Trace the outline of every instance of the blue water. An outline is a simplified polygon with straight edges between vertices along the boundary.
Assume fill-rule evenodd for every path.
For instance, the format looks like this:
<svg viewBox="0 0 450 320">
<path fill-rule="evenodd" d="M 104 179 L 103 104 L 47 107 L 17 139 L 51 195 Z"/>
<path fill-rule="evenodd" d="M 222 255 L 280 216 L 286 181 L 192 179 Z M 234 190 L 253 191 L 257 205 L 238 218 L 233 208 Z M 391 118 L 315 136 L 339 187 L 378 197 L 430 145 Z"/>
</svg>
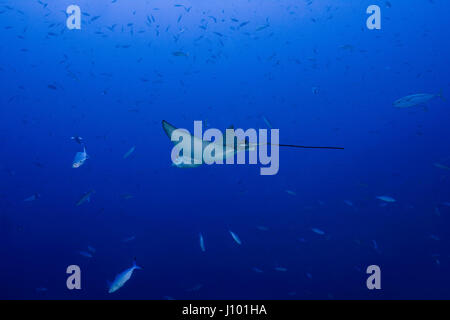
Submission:
<svg viewBox="0 0 450 320">
<path fill-rule="evenodd" d="M 449 101 L 433 98 L 425 106 L 395 109 L 392 102 L 409 94 L 428 93 L 450 97 L 449 1 L 442 0 L 380 1 L 372 0 L 188 1 L 62 0 L 0 0 L 0 84 L 0 299 L 247 299 L 389 299 L 450 298 L 450 206 L 450 171 L 432 164 L 450 165 L 449 133 Z M 280 132 L 280 143 L 342 146 L 345 150 L 280 149 L 280 169 L 276 176 L 260 176 L 260 165 L 207 165 L 184 170 L 173 166 L 170 157 L 172 144 L 161 128 L 162 119 L 192 132 L 194 120 L 203 120 L 211 128 L 268 128 L 263 116 Z M 115 293 L 108 294 L 107 282 L 132 265 L 134 257 L 143 270 L 136 270 L 129 281 Z M 71 4 L 78 4 L 83 12 L 81 30 L 68 30 L 65 9 Z M 368 30 L 366 8 L 373 3 L 381 6 L 382 30 Z M 81 168 L 72 169 L 72 160 L 81 147 L 70 137 L 83 136 L 90 157 Z M 375 264 L 381 268 L 381 290 L 366 289 L 366 267 Z M 81 290 L 66 289 L 66 267 L 77 264 L 81 270 Z M 91 201 L 75 206 L 84 193 L 94 189 Z M 96 248 L 91 259 L 79 254 L 89 246 Z M 393 196 L 394 204 L 378 200 L 376 196 Z M 243 242 L 239 246 L 228 233 L 231 229 Z M 199 233 L 204 237 L 206 252 L 200 250 Z M 136 149 L 126 160 L 122 156 L 134 145 Z M 37 192 L 41 196 L 34 201 L 23 201 Z M 312 228 L 321 229 L 325 235 L 314 233 Z"/>
</svg>

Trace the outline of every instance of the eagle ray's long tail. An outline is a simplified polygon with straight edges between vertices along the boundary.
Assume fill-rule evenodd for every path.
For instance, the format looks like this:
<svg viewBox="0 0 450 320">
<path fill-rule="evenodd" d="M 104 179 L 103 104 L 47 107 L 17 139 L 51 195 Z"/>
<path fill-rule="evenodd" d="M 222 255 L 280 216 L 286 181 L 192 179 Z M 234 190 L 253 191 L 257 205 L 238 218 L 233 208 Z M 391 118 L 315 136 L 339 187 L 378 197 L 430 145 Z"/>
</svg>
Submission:
<svg viewBox="0 0 450 320">
<path fill-rule="evenodd" d="M 282 147 L 290 147 L 299 148 L 316 149 L 337 149 L 341 150 L 345 149 L 343 147 L 325 146 L 304 146 L 300 145 L 282 144 L 270 144 L 272 145 L 276 145 Z"/>
<path fill-rule="evenodd" d="M 263 143 L 266 145 L 272 145 L 282 147 L 291 147 L 296 148 L 315 149 L 330 149 L 341 150 L 345 149 L 343 147 L 325 146 L 307 146 L 299 145 L 285 144 L 281 144 Z M 259 145 L 263 145 L 261 144 L 256 144 Z"/>
</svg>

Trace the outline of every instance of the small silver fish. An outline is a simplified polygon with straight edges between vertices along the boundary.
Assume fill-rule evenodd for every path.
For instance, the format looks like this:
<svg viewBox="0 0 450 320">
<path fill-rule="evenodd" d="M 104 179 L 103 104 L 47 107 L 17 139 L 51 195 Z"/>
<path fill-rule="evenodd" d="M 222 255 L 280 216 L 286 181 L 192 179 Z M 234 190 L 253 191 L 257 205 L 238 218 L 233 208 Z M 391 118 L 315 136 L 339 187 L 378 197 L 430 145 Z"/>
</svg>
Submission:
<svg viewBox="0 0 450 320">
<path fill-rule="evenodd" d="M 89 157 L 86 152 L 86 148 L 84 146 L 82 152 L 77 152 L 75 156 L 73 161 L 72 168 L 78 168 L 83 165 L 86 160 L 90 158 Z"/>
<path fill-rule="evenodd" d="M 260 31 L 269 27 L 270 25 L 269 24 L 265 24 L 265 25 L 259 27 L 254 31 Z"/>
<path fill-rule="evenodd" d="M 228 232 L 230 233 L 232 237 L 235 241 L 237 244 L 241 245 L 241 240 L 239 238 L 234 232 L 230 231 Z"/>
<path fill-rule="evenodd" d="M 136 265 L 136 260 L 134 260 L 133 263 L 132 267 L 129 268 L 118 274 L 115 278 L 113 282 L 109 284 L 109 288 L 108 293 L 112 293 L 116 291 L 122 287 L 131 277 L 135 269 L 136 270 L 142 269 L 142 268 Z"/>
<path fill-rule="evenodd" d="M 203 286 L 202 284 L 198 284 L 193 287 L 187 289 L 184 291 L 191 292 L 192 292 L 200 290 Z"/>
<path fill-rule="evenodd" d="M 24 202 L 34 201 L 40 198 L 40 195 L 37 193 L 34 194 L 29 197 L 25 199 L 24 198 Z"/>
<path fill-rule="evenodd" d="M 200 232 L 199 237 L 199 241 L 201 250 L 204 252 L 206 251 L 204 243 L 204 240 L 202 235 Z"/>
<path fill-rule="evenodd" d="M 188 57 L 189 55 L 189 53 L 187 53 L 180 51 L 176 51 L 172 53 L 174 55 L 172 56 L 181 57 Z"/>
<path fill-rule="evenodd" d="M 79 254 L 83 256 L 88 258 L 92 258 L 93 257 L 91 253 L 84 251 L 80 251 Z"/>
<path fill-rule="evenodd" d="M 287 194 L 288 193 L 289 195 L 296 196 L 297 195 L 296 192 L 295 192 L 291 190 L 285 190 Z"/>
<path fill-rule="evenodd" d="M 372 240 L 373 249 L 379 254 L 381 254 L 381 250 L 380 250 L 378 245 L 376 241 L 377 240 Z"/>
<path fill-rule="evenodd" d="M 123 159 L 125 159 L 129 157 L 135 150 L 135 146 L 133 146 L 129 151 L 124 154 Z"/>
<path fill-rule="evenodd" d="M 351 207 L 353 207 L 354 206 L 352 202 L 348 200 L 344 200 L 344 203 Z"/>
<path fill-rule="evenodd" d="M 94 192 L 95 194 L 95 190 L 91 190 L 91 191 L 84 193 L 81 197 L 76 204 L 76 206 L 80 206 L 82 204 L 87 201 L 88 202 L 90 202 L 90 197 Z"/>
<path fill-rule="evenodd" d="M 312 93 L 315 95 L 319 94 L 319 88 L 317 87 L 312 87 Z"/>
<path fill-rule="evenodd" d="M 440 97 L 443 101 L 444 99 L 441 93 L 439 94 L 425 94 L 421 93 L 423 94 L 415 94 L 404 97 L 397 100 L 393 103 L 393 106 L 397 108 L 405 108 L 423 104 L 436 97 Z"/>
<path fill-rule="evenodd" d="M 136 239 L 136 237 L 134 236 L 130 236 L 130 237 L 123 239 L 122 242 L 129 242 Z"/>
<path fill-rule="evenodd" d="M 281 267 L 277 267 L 273 268 L 277 271 L 284 272 L 288 271 L 287 270 L 287 268 Z"/>
<path fill-rule="evenodd" d="M 271 123 L 269 121 L 265 116 L 262 116 L 263 120 L 270 129 L 272 129 L 273 128 Z"/>
<path fill-rule="evenodd" d="M 135 197 L 131 194 L 127 193 L 123 194 L 121 196 L 122 199 L 127 200 L 134 198 Z"/>
<path fill-rule="evenodd" d="M 450 170 L 450 167 L 447 166 L 436 162 L 437 163 L 433 163 L 433 165 L 437 168 L 443 169 L 446 170 Z"/>
<path fill-rule="evenodd" d="M 389 196 L 377 196 L 376 198 L 382 201 L 384 201 L 390 203 L 396 202 L 397 201 L 393 198 Z"/>
<path fill-rule="evenodd" d="M 320 235 L 324 235 L 325 233 L 325 232 L 321 230 L 316 228 L 312 228 L 311 230 L 315 233 Z"/>
</svg>

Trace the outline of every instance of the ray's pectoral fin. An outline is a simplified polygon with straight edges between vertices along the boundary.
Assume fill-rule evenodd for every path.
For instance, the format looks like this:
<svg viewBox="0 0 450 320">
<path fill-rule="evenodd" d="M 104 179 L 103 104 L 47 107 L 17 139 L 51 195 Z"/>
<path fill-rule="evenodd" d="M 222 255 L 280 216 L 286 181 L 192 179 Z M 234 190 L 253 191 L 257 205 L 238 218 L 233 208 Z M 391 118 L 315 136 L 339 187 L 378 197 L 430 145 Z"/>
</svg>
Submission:
<svg viewBox="0 0 450 320">
<path fill-rule="evenodd" d="M 175 131 L 177 128 L 172 125 L 166 121 L 164 120 L 162 120 L 162 125 L 163 129 L 168 137 L 171 139 L 173 131 Z"/>
</svg>

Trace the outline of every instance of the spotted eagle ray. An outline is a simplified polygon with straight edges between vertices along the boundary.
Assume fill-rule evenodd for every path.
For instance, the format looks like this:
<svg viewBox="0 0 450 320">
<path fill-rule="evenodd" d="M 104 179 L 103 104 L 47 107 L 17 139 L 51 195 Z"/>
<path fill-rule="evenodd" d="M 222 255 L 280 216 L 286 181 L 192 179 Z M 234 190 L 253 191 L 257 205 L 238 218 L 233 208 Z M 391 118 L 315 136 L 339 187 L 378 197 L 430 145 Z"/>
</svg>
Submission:
<svg viewBox="0 0 450 320">
<path fill-rule="evenodd" d="M 197 167 L 203 164 L 203 162 L 212 163 L 218 158 L 222 158 L 224 161 L 241 151 L 255 151 L 257 147 L 264 144 L 282 147 L 302 148 L 309 149 L 345 149 L 341 147 L 317 146 L 308 146 L 288 144 L 256 143 L 251 143 L 247 140 L 238 142 L 236 143 L 237 138 L 235 136 L 235 142 L 232 147 L 228 146 L 224 141 L 223 146 L 216 142 L 206 141 L 198 137 L 191 134 L 186 130 L 179 130 L 178 133 L 182 141 L 191 141 L 191 154 L 179 156 L 174 160 L 173 165 L 182 168 L 190 168 Z M 179 128 L 177 128 L 163 119 L 162 124 L 163 129 L 169 138 L 172 139 L 172 133 Z M 195 158 L 194 147 L 193 147 L 196 143 L 202 146 L 202 152 L 200 155 L 201 159 Z M 216 146 L 214 158 L 209 152 L 204 153 L 205 148 L 212 144 Z M 175 145 L 179 143 L 179 141 L 173 141 Z"/>
</svg>

